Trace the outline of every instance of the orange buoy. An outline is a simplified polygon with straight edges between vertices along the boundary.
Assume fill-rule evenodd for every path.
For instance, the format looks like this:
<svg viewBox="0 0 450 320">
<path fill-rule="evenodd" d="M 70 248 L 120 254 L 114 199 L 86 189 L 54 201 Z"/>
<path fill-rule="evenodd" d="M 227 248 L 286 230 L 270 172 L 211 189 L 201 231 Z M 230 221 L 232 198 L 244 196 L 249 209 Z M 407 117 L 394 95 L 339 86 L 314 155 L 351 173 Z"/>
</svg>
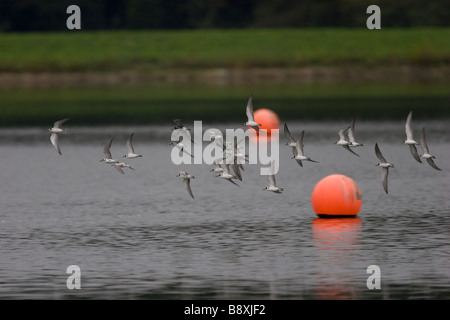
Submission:
<svg viewBox="0 0 450 320">
<path fill-rule="evenodd" d="M 270 136 L 271 134 L 271 130 L 274 129 L 279 129 L 279 118 L 277 114 L 273 111 L 269 109 L 263 108 L 254 111 L 254 118 L 256 123 L 261 124 L 260 129 L 266 129 L 267 131 L 267 135 Z M 252 130 L 254 130 L 253 127 Z"/>
<path fill-rule="evenodd" d="M 312 206 L 314 210 L 319 217 L 331 217 L 354 216 L 359 212 L 362 204 L 362 195 L 360 190 L 356 183 L 350 178 L 340 174 L 333 174 L 324 178 L 317 183 L 313 190 L 311 198 Z"/>
</svg>

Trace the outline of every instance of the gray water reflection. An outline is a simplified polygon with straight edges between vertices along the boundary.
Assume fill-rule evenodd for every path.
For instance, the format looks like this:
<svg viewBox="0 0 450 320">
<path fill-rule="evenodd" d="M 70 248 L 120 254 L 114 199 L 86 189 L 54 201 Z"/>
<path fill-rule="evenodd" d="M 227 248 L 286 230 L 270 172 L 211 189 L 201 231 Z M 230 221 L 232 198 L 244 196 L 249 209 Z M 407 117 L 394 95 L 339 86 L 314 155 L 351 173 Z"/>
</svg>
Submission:
<svg viewBox="0 0 450 320">
<path fill-rule="evenodd" d="M 172 126 L 132 127 L 70 128 L 70 133 L 60 138 L 62 157 L 53 149 L 44 128 L 0 129 L 0 146 L 3 169 L 0 173 L 0 298 L 5 299 L 244 299 L 446 299 L 450 297 L 449 273 L 450 239 L 449 157 L 450 127 L 444 120 L 426 124 L 430 149 L 437 157 L 436 162 L 443 170 L 439 172 L 412 159 L 408 148 L 402 144 L 404 123 L 397 122 L 375 123 L 362 121 L 357 123 L 358 137 L 366 146 L 359 149 L 360 159 L 333 144 L 337 137 L 336 130 L 344 123 L 289 123 L 292 132 L 297 134 L 305 128 L 305 150 L 320 164 L 306 163 L 302 169 L 291 158 L 291 150 L 280 146 L 280 168 L 276 182 L 286 190 L 281 195 L 261 191 L 267 180 L 258 174 L 259 165 L 246 165 L 240 188 L 214 177 L 207 165 L 174 166 L 170 161 L 169 139 Z M 363 193 L 363 205 L 357 219 L 317 219 L 309 200 L 314 186 L 322 177 L 334 173 L 345 174 L 354 179 Z M 109 166 L 98 162 L 107 138 L 115 137 L 111 152 L 118 157 L 125 153 L 125 142 L 130 132 L 135 132 L 135 149 L 145 156 L 132 162 L 136 170 L 122 175 Z M 390 195 L 384 194 L 373 146 L 377 141 L 386 157 L 397 166 L 390 173 Z M 78 264 L 82 271 L 82 290 L 72 292 L 66 288 L 66 267 L 72 264 Z M 366 268 L 373 264 L 381 266 L 382 290 L 368 290 Z M 196 200 L 190 199 L 176 175 L 181 168 L 197 177 L 191 184 Z M 222 130 L 229 125 L 213 125 Z"/>
</svg>

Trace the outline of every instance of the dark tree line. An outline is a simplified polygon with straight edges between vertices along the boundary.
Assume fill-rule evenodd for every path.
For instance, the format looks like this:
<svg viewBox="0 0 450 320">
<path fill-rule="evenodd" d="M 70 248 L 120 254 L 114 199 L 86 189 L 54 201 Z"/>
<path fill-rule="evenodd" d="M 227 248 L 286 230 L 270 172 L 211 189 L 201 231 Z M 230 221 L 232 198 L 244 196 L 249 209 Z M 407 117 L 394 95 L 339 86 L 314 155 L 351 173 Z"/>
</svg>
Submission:
<svg viewBox="0 0 450 320">
<path fill-rule="evenodd" d="M 373 3 L 381 8 L 382 27 L 450 26 L 450 0 L 429 1 L 425 0 L 280 0 L 51 0 L 0 0 L 0 31 L 43 31 L 64 30 L 66 26 L 66 8 L 73 3 L 81 8 L 82 29 L 88 30 L 111 29 L 188 29 L 211 28 L 262 28 L 285 27 L 364 27 L 367 17 L 366 8 Z"/>
</svg>

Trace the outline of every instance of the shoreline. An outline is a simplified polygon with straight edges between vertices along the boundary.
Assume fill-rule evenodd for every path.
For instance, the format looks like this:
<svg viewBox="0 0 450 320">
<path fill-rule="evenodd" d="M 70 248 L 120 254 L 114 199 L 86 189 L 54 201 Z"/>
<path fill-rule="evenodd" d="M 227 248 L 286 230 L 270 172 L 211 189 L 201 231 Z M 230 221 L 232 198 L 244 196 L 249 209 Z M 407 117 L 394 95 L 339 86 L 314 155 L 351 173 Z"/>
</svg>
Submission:
<svg viewBox="0 0 450 320">
<path fill-rule="evenodd" d="M 403 83 L 414 82 L 445 82 L 450 81 L 450 66 L 391 66 L 371 67 L 357 66 L 341 66 L 337 67 L 327 66 L 300 67 L 290 68 L 220 68 L 198 69 L 179 69 L 159 70 L 146 72 L 131 70 L 127 71 L 105 72 L 0 72 L 0 89 L 21 88 L 28 88 L 102 86 L 155 84 L 194 84 L 218 86 L 252 84 L 300 84 L 344 82 L 399 82 Z"/>
</svg>

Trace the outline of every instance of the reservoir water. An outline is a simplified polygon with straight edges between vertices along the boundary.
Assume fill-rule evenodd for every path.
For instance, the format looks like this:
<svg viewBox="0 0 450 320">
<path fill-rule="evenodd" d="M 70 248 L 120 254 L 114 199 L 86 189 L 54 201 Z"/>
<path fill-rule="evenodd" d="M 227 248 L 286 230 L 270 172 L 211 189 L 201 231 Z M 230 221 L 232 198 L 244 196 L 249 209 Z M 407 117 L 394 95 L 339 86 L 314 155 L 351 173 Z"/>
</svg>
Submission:
<svg viewBox="0 0 450 320">
<path fill-rule="evenodd" d="M 68 134 L 60 137 L 61 157 L 50 143 L 47 128 L 6 128 L 0 129 L 0 292 L 0 299 L 449 299 L 450 295 L 450 128 L 448 121 L 414 118 L 417 140 L 422 126 L 426 126 L 428 145 L 441 171 L 434 170 L 425 162 L 421 164 L 413 159 L 404 141 L 404 121 L 373 121 L 357 120 L 357 136 L 365 145 L 356 149 L 360 158 L 335 145 L 338 129 L 349 124 L 339 121 L 305 122 L 289 121 L 291 132 L 296 136 L 305 129 L 305 152 L 320 163 L 305 163 L 302 168 L 293 160 L 291 149 L 283 145 L 287 140 L 280 134 L 280 167 L 276 183 L 286 190 L 280 195 L 261 190 L 267 185 L 267 179 L 259 174 L 259 165 L 244 164 L 243 180 L 239 187 L 215 177 L 210 165 L 176 165 L 171 162 L 169 141 L 172 123 L 145 126 L 73 127 L 67 122 Z M 326 175 L 338 173 L 351 177 L 361 189 L 363 200 L 362 208 L 356 218 L 336 219 L 320 219 L 313 211 L 310 200 L 314 185 Z M 110 166 L 99 162 L 103 155 L 103 147 L 109 138 L 114 138 L 111 150 L 113 157 L 120 158 L 126 153 L 125 142 L 131 132 L 135 133 L 134 148 L 143 158 L 128 160 L 136 170 L 125 169 L 124 176 Z M 386 159 L 395 165 L 389 176 L 389 196 L 384 192 L 374 146 L 377 141 Z M 78 265 L 81 271 L 81 290 L 68 290 L 66 283 L 69 275 L 66 271 L 69 265 Z M 381 289 L 369 290 L 367 267 L 377 265 L 381 272 Z M 177 174 L 181 169 L 197 177 L 190 182 L 195 199 L 190 198 Z M 212 126 L 219 129 L 243 127 L 238 122 Z"/>
</svg>

